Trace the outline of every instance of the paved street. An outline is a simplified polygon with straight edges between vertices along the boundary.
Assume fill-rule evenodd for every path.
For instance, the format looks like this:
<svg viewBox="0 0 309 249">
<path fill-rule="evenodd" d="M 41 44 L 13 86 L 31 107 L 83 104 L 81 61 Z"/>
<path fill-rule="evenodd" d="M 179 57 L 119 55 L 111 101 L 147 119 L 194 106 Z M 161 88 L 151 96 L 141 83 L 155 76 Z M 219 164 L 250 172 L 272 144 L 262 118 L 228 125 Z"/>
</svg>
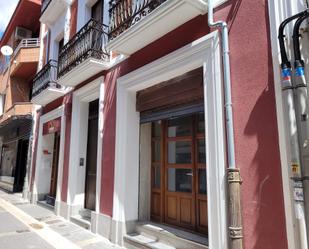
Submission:
<svg viewBox="0 0 309 249">
<path fill-rule="evenodd" d="M 72 249 L 78 248 L 87 249 L 115 249 L 120 248 L 113 245 L 108 241 L 102 237 L 96 235 L 62 218 L 55 215 L 52 211 L 40 206 L 31 204 L 23 199 L 17 194 L 9 194 L 0 190 L 0 249 L 46 249 L 59 248 Z"/>
</svg>

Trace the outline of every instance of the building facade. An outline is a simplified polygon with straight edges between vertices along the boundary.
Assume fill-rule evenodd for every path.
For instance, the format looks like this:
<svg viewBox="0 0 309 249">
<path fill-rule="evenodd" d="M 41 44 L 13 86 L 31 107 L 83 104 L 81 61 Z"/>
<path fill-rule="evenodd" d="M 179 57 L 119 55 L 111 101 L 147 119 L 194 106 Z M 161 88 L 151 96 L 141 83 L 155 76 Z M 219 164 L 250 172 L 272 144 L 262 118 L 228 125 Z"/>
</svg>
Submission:
<svg viewBox="0 0 309 249">
<path fill-rule="evenodd" d="M 42 0 L 40 22 L 40 53 L 38 70 L 33 82 L 31 103 L 41 107 L 36 113 L 34 126 L 35 134 L 32 146 L 29 176 L 29 196 L 32 201 L 53 207 L 56 213 L 107 238 L 117 244 L 132 248 L 168 245 L 172 248 L 229 248 L 227 178 L 228 156 L 225 125 L 225 96 L 220 29 L 208 27 L 207 1 L 169 0 L 117 1 L 83 0 Z M 277 15 L 284 20 L 277 7 L 285 4 L 266 1 L 216 0 L 214 20 L 226 20 L 229 29 L 230 53 L 236 165 L 240 170 L 242 182 L 241 189 L 242 226 L 239 230 L 245 248 L 298 248 L 296 232 L 292 229 L 294 221 L 288 198 L 292 198 L 283 185 L 287 181 L 283 163 L 282 134 L 278 96 L 276 54 L 272 54 L 277 43 L 274 37 L 277 29 L 272 18 Z M 305 8 L 305 2 L 296 6 L 300 10 Z"/>
<path fill-rule="evenodd" d="M 39 50 L 40 44 L 39 37 L 40 21 L 39 23 L 40 5 L 40 1 L 26 1 L 20 1 L 6 29 L 0 42 L 0 47 L 7 45 L 12 48 L 13 54 L 1 55 L 1 67 L 0 84 L 1 88 L 0 107 L 1 116 L 0 121 L 1 153 L 0 182 L 0 186 L 8 191 L 19 192 L 23 190 L 24 182 L 28 166 L 28 161 L 29 141 L 32 130 L 33 113 L 35 109 L 34 105 L 30 102 L 31 96 L 31 88 L 33 76 L 35 75 L 39 58 Z M 32 16 L 28 16 L 31 12 Z M 28 17 L 24 19 L 24 15 Z"/>
</svg>

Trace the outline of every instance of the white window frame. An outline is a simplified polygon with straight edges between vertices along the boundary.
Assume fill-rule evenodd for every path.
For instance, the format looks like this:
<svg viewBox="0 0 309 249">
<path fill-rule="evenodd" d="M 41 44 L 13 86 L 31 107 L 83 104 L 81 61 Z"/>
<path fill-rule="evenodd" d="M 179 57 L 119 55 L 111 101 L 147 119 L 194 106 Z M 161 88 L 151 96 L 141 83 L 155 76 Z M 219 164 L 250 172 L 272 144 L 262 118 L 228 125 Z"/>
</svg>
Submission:
<svg viewBox="0 0 309 249">
<path fill-rule="evenodd" d="M 136 92 L 172 78 L 176 77 L 199 67 L 203 67 L 204 71 L 204 80 L 205 128 L 207 136 L 206 142 L 207 170 L 208 210 L 209 244 L 209 249 L 214 249 L 218 248 L 223 249 L 227 248 L 228 243 L 227 236 L 227 223 L 226 208 L 227 204 L 226 195 L 226 172 L 224 120 L 224 112 L 222 80 L 221 55 L 219 33 L 215 31 L 157 60 L 134 71 L 122 77 L 117 80 L 116 123 L 115 179 L 114 183 L 113 220 L 117 232 L 114 238 L 116 243 L 121 243 L 122 237 L 126 232 L 123 225 L 124 223 L 138 221 L 139 173 L 139 114 L 136 110 Z"/>
</svg>

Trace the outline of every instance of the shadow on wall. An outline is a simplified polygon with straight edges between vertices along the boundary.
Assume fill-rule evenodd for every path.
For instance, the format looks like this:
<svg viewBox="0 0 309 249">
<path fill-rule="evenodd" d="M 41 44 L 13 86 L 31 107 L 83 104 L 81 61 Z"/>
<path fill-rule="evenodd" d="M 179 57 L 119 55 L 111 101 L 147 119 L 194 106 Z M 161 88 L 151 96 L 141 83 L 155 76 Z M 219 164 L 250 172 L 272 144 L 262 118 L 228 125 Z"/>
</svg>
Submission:
<svg viewBox="0 0 309 249">
<path fill-rule="evenodd" d="M 224 4 L 223 4 L 217 8 L 216 7 L 216 11 L 218 10 L 229 9 L 229 11 L 227 15 L 224 19 L 226 23 L 227 23 L 229 28 L 229 32 L 233 25 L 239 9 L 241 5 L 243 0 L 236 0 L 232 1 L 228 1 Z M 215 22 L 217 19 L 215 15 L 215 17 Z"/>
<path fill-rule="evenodd" d="M 248 218 L 256 216 L 256 222 L 249 229 L 249 234 L 247 230 L 247 235 L 253 235 L 254 243 L 252 240 L 253 249 L 259 249 L 288 248 L 286 239 L 286 235 L 284 211 L 284 205 L 281 174 L 278 132 L 275 105 L 276 107 L 275 98 L 272 57 L 270 44 L 268 44 L 268 81 L 267 85 L 260 95 L 252 110 L 245 128 L 245 135 L 251 136 L 255 136 L 257 140 L 257 149 L 248 171 L 248 177 L 255 180 L 250 183 L 243 184 L 255 188 L 255 193 L 249 193 L 253 195 L 253 199 L 241 200 L 246 207 L 246 211 L 243 215 Z M 268 38 L 264 40 L 270 41 L 270 36 L 267 1 L 265 1 L 265 16 Z M 246 189 L 242 189 L 243 197 Z"/>
<path fill-rule="evenodd" d="M 103 190 L 100 197 L 101 202 L 100 209 L 101 213 L 103 213 L 112 217 L 113 202 L 114 186 L 114 172 L 115 152 L 116 112 L 116 91 L 117 79 L 119 75 L 119 67 L 117 67 L 110 71 L 106 76 L 104 84 L 105 84 L 103 110 L 104 108 L 103 132 L 102 130 L 103 140 L 102 164 L 101 179 L 102 185 L 104 185 Z"/>
</svg>

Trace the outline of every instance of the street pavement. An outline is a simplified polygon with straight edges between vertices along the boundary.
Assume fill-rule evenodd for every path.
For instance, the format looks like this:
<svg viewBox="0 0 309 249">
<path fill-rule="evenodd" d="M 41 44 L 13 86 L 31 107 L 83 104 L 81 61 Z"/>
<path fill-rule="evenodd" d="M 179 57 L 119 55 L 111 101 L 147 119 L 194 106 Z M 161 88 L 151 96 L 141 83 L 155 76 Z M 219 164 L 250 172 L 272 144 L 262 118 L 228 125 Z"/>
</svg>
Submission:
<svg viewBox="0 0 309 249">
<path fill-rule="evenodd" d="M 64 249 L 121 249 L 121 248 L 112 244 L 106 239 L 72 223 L 60 217 L 55 215 L 53 211 L 41 206 L 31 204 L 22 198 L 20 194 L 10 194 L 1 190 L 0 191 L 0 249 L 51 249 L 55 248 Z"/>
</svg>

